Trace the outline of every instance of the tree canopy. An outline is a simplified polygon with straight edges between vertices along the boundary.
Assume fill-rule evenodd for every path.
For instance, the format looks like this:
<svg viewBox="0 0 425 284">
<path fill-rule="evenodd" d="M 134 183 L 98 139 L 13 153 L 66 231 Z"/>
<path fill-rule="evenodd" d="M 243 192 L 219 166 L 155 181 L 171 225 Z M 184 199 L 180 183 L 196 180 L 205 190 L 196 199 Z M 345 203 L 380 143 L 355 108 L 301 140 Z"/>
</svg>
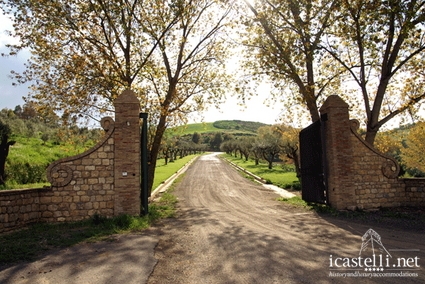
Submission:
<svg viewBox="0 0 425 284">
<path fill-rule="evenodd" d="M 343 0 L 341 4 L 341 16 L 337 24 L 333 26 L 323 46 L 329 53 L 346 71 L 345 81 L 349 96 L 357 96 L 358 101 L 363 101 L 363 108 L 362 121 L 366 121 L 366 141 L 373 144 L 377 133 L 382 126 L 396 116 L 414 114 L 421 106 L 425 97 L 425 90 L 423 83 L 425 78 L 423 57 L 425 49 L 425 35 L 423 30 L 425 21 L 425 1 L 410 0 L 406 1 L 379 1 L 359 0 L 355 1 Z"/>
<path fill-rule="evenodd" d="M 321 44 L 324 39 L 325 33 L 337 15 L 337 7 L 338 1 L 307 1 L 303 0 L 267 1 L 245 1 L 246 6 L 251 13 L 245 14 L 246 19 L 245 23 L 244 43 L 247 48 L 245 66 L 251 69 L 255 77 L 261 78 L 265 75 L 269 77 L 280 92 L 278 96 L 285 104 L 289 118 L 293 115 L 294 106 L 307 106 L 312 122 L 319 119 L 318 104 L 330 92 L 329 88 L 333 86 L 332 93 L 338 85 L 338 70 L 335 70 L 330 58 L 321 48 Z"/>
<path fill-rule="evenodd" d="M 186 1 L 148 0 L 90 0 L 86 1 L 68 0 L 36 1 L 28 0 L 0 0 L 0 7 L 12 16 L 15 30 L 11 34 L 21 40 L 19 44 L 10 46 L 11 55 L 25 48 L 29 49 L 32 55 L 27 64 L 25 72 L 21 74 L 15 73 L 15 77 L 20 83 L 31 82 L 32 92 L 27 99 L 40 109 L 49 112 L 53 109 L 67 119 L 71 118 L 76 119 L 81 115 L 98 118 L 100 113 L 111 111 L 114 99 L 125 89 L 130 88 L 138 94 L 141 104 L 141 110 L 150 114 L 150 125 L 156 125 L 155 134 L 151 140 L 150 157 L 151 168 L 155 168 L 156 160 L 162 136 L 167 127 L 187 119 L 187 114 L 196 110 L 202 110 L 208 103 L 219 103 L 224 93 L 224 88 L 230 81 L 226 73 L 225 60 L 229 55 L 225 32 L 230 20 L 231 7 L 219 1 L 209 0 L 190 0 Z M 149 180 L 153 180 L 153 171 Z"/>
<path fill-rule="evenodd" d="M 251 14 L 247 21 L 248 31 L 246 43 L 249 52 L 246 66 L 251 68 L 254 74 L 268 75 L 273 80 L 280 91 L 279 98 L 289 106 L 300 104 L 309 111 L 312 121 L 318 120 L 318 102 L 330 94 L 339 94 L 356 110 L 355 116 L 365 123 L 367 130 L 365 139 L 373 145 L 376 134 L 383 125 L 397 116 L 414 114 L 421 107 L 425 94 L 423 86 L 424 76 L 422 59 L 425 46 L 423 27 L 425 19 L 425 1 L 395 1 L 346 0 L 340 1 L 328 0 L 324 1 L 294 0 L 279 1 L 272 0 L 244 1 Z"/>
</svg>

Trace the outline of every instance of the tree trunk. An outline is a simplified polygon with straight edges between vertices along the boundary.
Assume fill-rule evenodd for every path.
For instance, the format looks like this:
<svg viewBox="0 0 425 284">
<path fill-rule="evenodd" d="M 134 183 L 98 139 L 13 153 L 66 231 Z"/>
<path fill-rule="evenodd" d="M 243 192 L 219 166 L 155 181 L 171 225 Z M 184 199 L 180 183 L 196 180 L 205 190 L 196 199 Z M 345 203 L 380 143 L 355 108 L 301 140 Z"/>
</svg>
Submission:
<svg viewBox="0 0 425 284">
<path fill-rule="evenodd" d="M 0 147 L 0 185 L 4 185 L 6 180 L 5 169 L 5 165 L 6 159 L 8 155 L 9 151 L 9 147 L 14 144 L 15 144 L 15 141 L 11 141 L 7 142 L 8 138 L 8 136 L 6 135 L 1 142 Z"/>
<path fill-rule="evenodd" d="M 373 146 L 374 144 L 375 139 L 377 135 L 377 131 L 375 130 L 369 130 L 366 132 L 365 141 L 367 142 L 371 145 Z"/>
<path fill-rule="evenodd" d="M 162 115 L 161 115 L 153 141 L 150 151 L 149 155 L 148 178 L 148 196 L 152 196 L 151 195 L 155 174 L 155 170 L 159 151 L 161 143 L 162 138 L 166 128 L 166 116 Z"/>
<path fill-rule="evenodd" d="M 273 165 L 272 166 L 272 161 L 268 161 L 268 169 L 272 169 Z"/>
</svg>

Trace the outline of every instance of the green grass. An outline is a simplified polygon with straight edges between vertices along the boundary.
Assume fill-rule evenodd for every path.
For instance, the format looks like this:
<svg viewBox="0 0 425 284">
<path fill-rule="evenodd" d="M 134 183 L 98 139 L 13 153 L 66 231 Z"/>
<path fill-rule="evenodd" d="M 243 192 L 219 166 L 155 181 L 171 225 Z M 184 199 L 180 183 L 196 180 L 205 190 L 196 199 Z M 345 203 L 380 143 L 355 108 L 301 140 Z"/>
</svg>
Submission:
<svg viewBox="0 0 425 284">
<path fill-rule="evenodd" d="M 70 145 L 55 145 L 50 142 L 44 143 L 40 138 L 35 138 L 15 137 L 16 143 L 10 147 L 9 154 L 7 159 L 10 161 L 25 163 L 42 164 L 47 164 L 51 162 L 61 158 L 75 155 L 83 152 L 86 148 L 81 147 L 77 147 Z"/>
<path fill-rule="evenodd" d="M 255 165 L 255 162 L 252 160 L 246 161 L 242 159 L 227 154 L 222 156 L 232 162 L 252 173 L 264 179 L 270 183 L 274 185 L 278 186 L 282 188 L 290 188 L 292 187 L 299 188 L 299 182 L 295 172 L 288 172 L 283 169 L 280 165 L 274 165 L 273 169 L 268 169 L 268 165 L 265 163 L 259 163 L 259 165 Z"/>
<path fill-rule="evenodd" d="M 0 188 L 0 190 L 20 189 L 41 188 L 45 187 L 45 186 L 49 187 L 52 185 L 49 183 L 36 183 L 22 184 L 18 184 L 7 182 L 6 181 L 6 185 Z"/>
<path fill-rule="evenodd" d="M 156 221 L 160 219 L 173 217 L 175 214 L 177 199 L 171 192 L 175 189 L 173 184 L 161 197 L 159 201 L 154 202 L 149 205 L 149 214 L 141 217 L 126 215 L 122 215 L 112 218 L 106 218 L 102 216 L 95 215 L 90 219 L 78 222 L 53 224 L 42 223 L 33 225 L 15 232 L 0 235 L 0 264 L 7 264 L 16 263 L 22 261 L 32 261 L 48 250 L 67 247 L 83 242 L 93 242 L 103 240 L 107 240 L 114 241 L 113 234 L 121 234 L 140 231 L 147 228 Z M 175 182 L 179 182 L 181 175 Z"/>
<path fill-rule="evenodd" d="M 18 136 L 16 136 L 11 139 L 17 142 L 10 147 L 5 167 L 6 167 L 6 184 L 1 186 L 0 190 L 7 189 L 13 189 L 30 188 L 43 187 L 44 185 L 48 185 L 45 170 L 49 164 L 61 158 L 72 156 L 76 155 L 85 151 L 90 145 L 78 146 L 67 144 L 56 145 L 51 142 L 44 143 L 40 138 L 29 138 Z"/>
<path fill-rule="evenodd" d="M 328 213 L 334 215 L 338 215 L 338 211 L 324 204 L 315 203 L 309 202 L 304 201 L 301 197 L 297 196 L 289 198 L 281 197 L 277 199 L 277 200 L 285 203 L 298 208 L 302 208 L 306 210 L 313 210 L 319 213 Z"/>
<path fill-rule="evenodd" d="M 169 162 L 166 166 L 164 160 L 158 160 L 157 163 L 153 185 L 152 191 L 156 188 L 170 177 L 180 169 L 187 163 L 191 160 L 197 156 L 198 155 L 189 155 L 180 159 L 174 160 L 174 162 Z"/>
</svg>

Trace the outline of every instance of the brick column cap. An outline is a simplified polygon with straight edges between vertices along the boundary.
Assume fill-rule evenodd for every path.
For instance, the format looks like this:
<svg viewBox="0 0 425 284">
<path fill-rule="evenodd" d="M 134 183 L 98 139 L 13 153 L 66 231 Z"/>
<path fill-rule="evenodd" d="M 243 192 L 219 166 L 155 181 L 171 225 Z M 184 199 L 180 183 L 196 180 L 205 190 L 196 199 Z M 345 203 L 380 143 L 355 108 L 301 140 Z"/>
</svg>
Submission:
<svg viewBox="0 0 425 284">
<path fill-rule="evenodd" d="M 115 99 L 114 104 L 120 104 L 127 103 L 134 104 L 138 104 L 140 103 L 135 94 L 132 90 L 128 89 L 127 89 L 124 91 Z"/>
<path fill-rule="evenodd" d="M 320 109 L 320 113 L 326 113 L 326 110 L 329 108 L 344 108 L 348 109 L 349 105 L 337 95 L 332 95 L 328 97 Z"/>
</svg>

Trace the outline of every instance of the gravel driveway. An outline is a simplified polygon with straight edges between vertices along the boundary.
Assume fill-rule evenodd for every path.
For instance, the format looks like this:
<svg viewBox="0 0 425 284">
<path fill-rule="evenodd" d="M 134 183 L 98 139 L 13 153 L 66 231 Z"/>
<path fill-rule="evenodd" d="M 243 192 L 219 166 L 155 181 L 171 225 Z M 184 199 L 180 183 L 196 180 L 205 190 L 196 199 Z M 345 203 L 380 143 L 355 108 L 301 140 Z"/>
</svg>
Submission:
<svg viewBox="0 0 425 284">
<path fill-rule="evenodd" d="M 110 284 L 155 283 L 182 283 L 186 284 L 213 283 L 350 283 L 425 283 L 424 259 L 425 243 L 425 232 L 424 223 L 410 223 L 402 219 L 383 222 L 382 218 L 354 219 L 335 217 L 295 208 L 277 200 L 277 193 L 243 177 L 230 165 L 212 154 L 199 157 L 188 169 L 184 177 L 173 192 L 179 199 L 176 218 L 163 220 L 151 228 L 138 234 L 112 236 L 109 242 L 100 242 L 93 244 L 82 244 L 63 250 L 50 252 L 36 262 L 20 264 L 0 271 L 0 283 L 47 283 L 58 284 L 67 283 Z M 371 240 L 374 246 L 375 258 L 373 258 Z M 360 277 L 366 274 L 378 277 Z M 362 236 L 369 232 L 363 241 Z M 407 275 L 418 277 L 399 277 Z M 365 249 L 359 252 L 363 244 Z"/>
<path fill-rule="evenodd" d="M 319 283 L 352 283 L 356 282 L 369 283 L 425 283 L 425 275 L 422 266 L 424 258 L 425 240 L 423 230 L 409 230 L 397 228 L 393 225 L 381 224 L 368 220 L 364 222 L 344 219 L 320 216 L 313 212 L 297 209 L 276 200 L 278 195 L 262 186 L 246 179 L 225 162 L 214 155 L 207 155 L 199 158 L 188 170 L 184 178 L 173 193 L 178 197 L 178 218 L 166 220 L 159 227 L 162 232 L 154 255 L 159 260 L 147 283 Z M 379 257 L 378 249 L 386 248 L 391 257 L 386 257 L 386 253 L 382 254 L 384 271 L 374 271 L 375 276 L 382 276 L 386 273 L 416 273 L 419 277 L 363 277 L 359 280 L 358 273 L 370 273 L 363 263 L 362 268 L 343 267 L 343 258 L 358 259 L 363 235 L 371 228 L 381 237 L 382 248 L 375 243 L 376 256 Z M 411 267 L 401 267 L 393 268 L 393 264 L 400 257 L 411 261 L 407 263 Z M 370 248 L 362 253 L 363 258 L 372 257 Z M 357 277 L 348 278 L 346 273 L 356 273 L 358 269 Z M 419 267 L 414 265 L 415 256 Z"/>
</svg>

